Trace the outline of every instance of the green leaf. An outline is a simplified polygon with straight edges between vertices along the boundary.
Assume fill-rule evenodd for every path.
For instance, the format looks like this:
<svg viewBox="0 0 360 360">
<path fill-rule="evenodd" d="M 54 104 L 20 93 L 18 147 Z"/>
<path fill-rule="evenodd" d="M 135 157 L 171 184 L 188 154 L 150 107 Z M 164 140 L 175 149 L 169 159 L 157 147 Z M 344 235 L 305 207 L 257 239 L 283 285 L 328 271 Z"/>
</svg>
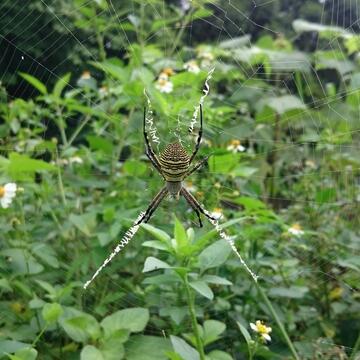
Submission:
<svg viewBox="0 0 360 360">
<path fill-rule="evenodd" d="M 86 138 L 92 150 L 100 150 L 107 154 L 112 154 L 113 150 L 113 146 L 112 142 L 105 138 L 93 135 L 88 135 Z"/>
<path fill-rule="evenodd" d="M 163 337 L 147 336 L 132 336 L 130 341 L 127 342 L 125 346 L 126 352 L 126 360 L 167 360 L 166 352 L 171 351 L 171 346 L 169 340 Z"/>
<path fill-rule="evenodd" d="M 226 327 L 227 326 L 223 323 L 219 321 L 215 320 L 206 320 L 203 325 L 203 340 L 205 345 L 207 345 L 219 339 L 220 335 L 221 334 L 225 331 Z"/>
<path fill-rule="evenodd" d="M 247 344 L 248 344 L 249 347 L 251 343 L 251 340 L 252 342 L 251 336 L 247 330 L 241 323 L 237 321 L 238 326 L 240 330 L 240 331 L 245 339 Z"/>
<path fill-rule="evenodd" d="M 141 245 L 145 247 L 149 247 L 152 248 L 166 251 L 170 249 L 169 248 L 167 245 L 160 241 L 155 240 L 153 241 L 144 241 Z"/>
<path fill-rule="evenodd" d="M 156 238 L 161 241 L 168 244 L 171 240 L 171 237 L 165 232 L 153 226 L 148 224 L 142 223 L 141 226 L 143 228 L 151 234 Z"/>
<path fill-rule="evenodd" d="M 143 175 L 146 172 L 147 168 L 147 167 L 143 162 L 135 160 L 127 160 L 123 166 L 124 171 L 129 175 L 136 177 Z"/>
<path fill-rule="evenodd" d="M 198 262 L 201 269 L 204 270 L 222 265 L 227 259 L 231 251 L 231 248 L 228 243 L 224 240 L 220 240 L 210 245 L 201 252 L 198 258 Z"/>
<path fill-rule="evenodd" d="M 170 265 L 154 257 L 148 257 L 145 261 L 144 267 L 142 271 L 143 272 L 148 272 L 160 269 L 163 269 L 172 268 Z"/>
<path fill-rule="evenodd" d="M 80 356 L 80 360 L 108 360 L 104 358 L 100 350 L 98 349 L 94 346 L 90 345 L 86 345 L 82 350 Z"/>
<path fill-rule="evenodd" d="M 211 300 L 213 299 L 214 295 L 211 289 L 210 288 L 204 281 L 199 280 L 197 281 L 192 281 L 188 284 L 201 295 Z"/>
<path fill-rule="evenodd" d="M 214 155 L 208 160 L 209 168 L 210 172 L 218 173 L 222 173 L 226 174 L 230 172 L 238 163 L 240 158 L 240 154 L 236 154 L 230 153 L 229 154 L 221 155 Z"/>
<path fill-rule="evenodd" d="M 131 332 L 138 332 L 143 331 L 149 320 L 149 313 L 148 309 L 142 308 L 128 308 L 130 309 L 121 310 L 114 313 L 106 317 L 101 321 L 101 325 L 104 330 L 105 336 L 109 336 L 116 331 L 122 329 L 128 330 Z"/>
<path fill-rule="evenodd" d="M 41 81 L 29 74 L 23 73 L 20 72 L 20 75 L 28 82 L 34 87 L 43 95 L 47 94 L 47 89 L 45 85 Z"/>
<path fill-rule="evenodd" d="M 79 230 L 84 234 L 89 237 L 93 235 L 93 230 L 95 229 L 96 225 L 96 214 L 94 213 L 88 213 L 86 214 L 78 215 L 74 214 L 70 214 L 69 219 L 70 222 Z"/>
<path fill-rule="evenodd" d="M 126 330 L 118 330 L 109 337 L 104 338 L 101 342 L 100 349 L 105 360 L 119 360 L 124 358 L 125 351 L 124 344 L 129 338 L 130 331 Z"/>
<path fill-rule="evenodd" d="M 33 348 L 28 347 L 17 351 L 16 351 L 14 355 L 8 355 L 8 357 L 12 360 L 34 360 L 36 359 L 38 354 L 37 350 Z"/>
<path fill-rule="evenodd" d="M 273 287 L 269 289 L 268 295 L 271 297 L 281 297 L 297 299 L 303 298 L 308 291 L 309 291 L 308 287 L 300 286 L 290 286 L 289 288 L 281 287 Z"/>
<path fill-rule="evenodd" d="M 22 349 L 30 347 L 32 345 L 18 341 L 12 340 L 0 340 L 0 354 L 9 353 L 14 353 Z"/>
<path fill-rule="evenodd" d="M 58 80 L 57 81 L 54 87 L 53 92 L 54 97 L 58 99 L 61 98 L 61 94 L 66 85 L 68 85 L 70 80 L 71 74 L 69 73 L 67 73 Z"/>
<path fill-rule="evenodd" d="M 187 247 L 189 242 L 187 234 L 185 229 L 181 222 L 175 217 L 174 237 L 175 238 L 178 252 L 181 254 L 183 253 L 183 249 Z"/>
<path fill-rule="evenodd" d="M 206 282 L 209 283 L 220 285 L 232 285 L 232 282 L 231 282 L 226 279 L 225 278 L 213 275 L 204 275 L 201 279 Z"/>
<path fill-rule="evenodd" d="M 182 358 L 184 360 L 200 360 L 200 357 L 198 352 L 192 347 L 182 339 L 176 336 L 171 335 L 170 337 L 173 348 L 175 352 L 179 354 Z"/>
<path fill-rule="evenodd" d="M 24 155 L 12 152 L 9 156 L 8 172 L 11 177 L 16 180 L 21 180 L 30 176 L 34 176 L 35 172 L 46 171 L 52 171 L 57 170 L 55 166 L 41 160 L 32 159 L 26 155 Z"/>
<path fill-rule="evenodd" d="M 259 101 L 259 108 L 261 109 L 265 106 L 269 107 L 275 111 L 280 115 L 282 115 L 288 111 L 293 110 L 302 110 L 306 109 L 306 106 L 300 99 L 293 95 L 284 95 L 282 96 L 265 98 L 265 99 Z"/>
<path fill-rule="evenodd" d="M 97 321 L 94 317 L 90 315 L 73 308 L 68 307 L 64 308 L 64 312 L 59 318 L 59 323 L 68 336 L 73 340 L 77 342 L 85 342 L 90 339 L 94 340 L 98 338 L 101 334 L 100 327 Z"/>
<path fill-rule="evenodd" d="M 28 252 L 28 250 L 24 249 L 11 248 L 0 251 L 0 255 L 6 258 L 6 261 L 13 274 L 36 274 L 42 272 L 44 268 L 34 257 L 33 255 Z"/>
<path fill-rule="evenodd" d="M 209 359 L 210 360 L 233 360 L 233 357 L 225 352 L 223 351 L 218 350 L 214 350 L 207 354 L 207 356 Z"/>
<path fill-rule="evenodd" d="M 335 188 L 324 188 L 316 192 L 316 196 L 315 197 L 316 201 L 318 204 L 322 204 L 332 202 L 336 200 L 337 193 L 337 189 Z"/>
<path fill-rule="evenodd" d="M 45 304 L 42 310 L 42 315 L 45 321 L 49 323 L 51 323 L 56 322 L 63 312 L 63 310 L 60 304 L 56 303 L 50 303 L 52 304 L 46 303 L 48 304 Z"/>
</svg>

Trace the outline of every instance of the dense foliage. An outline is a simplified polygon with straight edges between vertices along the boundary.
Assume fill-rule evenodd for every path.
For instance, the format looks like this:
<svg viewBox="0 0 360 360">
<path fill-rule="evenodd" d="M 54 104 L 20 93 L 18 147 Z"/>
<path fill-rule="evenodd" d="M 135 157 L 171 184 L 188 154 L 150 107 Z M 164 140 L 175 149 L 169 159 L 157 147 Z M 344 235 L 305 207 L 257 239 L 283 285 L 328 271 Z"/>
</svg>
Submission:
<svg viewBox="0 0 360 360">
<path fill-rule="evenodd" d="M 296 1 L 287 9 L 283 2 L 273 1 L 266 15 L 266 3 L 247 18 L 240 33 L 239 16 L 250 11 L 241 1 L 229 2 L 228 15 L 221 17 L 226 4 L 199 2 L 132 1 L 123 5 L 102 0 L 53 2 L 34 1 L 21 8 L 8 6 L 5 18 L 12 27 L 2 39 L 1 47 L 16 44 L 16 55 L 9 58 L 0 89 L 0 199 L 6 196 L 6 183 L 16 183 L 18 189 L 8 208 L 0 208 L 1 239 L 0 246 L 0 357 L 14 359 L 174 359 L 354 359 L 360 354 L 358 281 L 359 277 L 360 199 L 359 117 L 360 107 L 360 38 L 355 29 L 320 24 L 322 7 L 317 1 Z M 229 235 L 250 267 L 260 278 L 255 282 L 211 224 L 197 228 L 197 219 L 184 200 L 163 202 L 148 224 L 142 224 L 135 237 L 84 292 L 83 285 L 106 258 L 141 211 L 146 208 L 163 183 L 144 154 L 142 127 L 145 88 L 151 101 L 160 146 L 153 145 L 158 152 L 169 142 L 180 139 L 190 154 L 196 141 L 199 121 L 190 135 L 188 129 L 209 71 L 213 68 L 209 94 L 204 101 L 204 136 L 198 159 L 210 156 L 205 165 L 184 184 L 210 212 L 222 214 L 221 227 Z M 343 15 L 345 27 L 356 11 L 351 2 L 344 2 Z M 23 16 L 23 26 L 10 18 L 27 10 L 36 20 Z M 200 24 L 212 24 L 226 30 L 220 36 Z M 325 7 L 325 20 L 331 23 L 331 8 Z M 278 14 L 289 9 L 289 19 Z M 27 66 L 17 63 L 22 55 Z M 34 29 L 35 22 L 44 24 Z"/>
</svg>

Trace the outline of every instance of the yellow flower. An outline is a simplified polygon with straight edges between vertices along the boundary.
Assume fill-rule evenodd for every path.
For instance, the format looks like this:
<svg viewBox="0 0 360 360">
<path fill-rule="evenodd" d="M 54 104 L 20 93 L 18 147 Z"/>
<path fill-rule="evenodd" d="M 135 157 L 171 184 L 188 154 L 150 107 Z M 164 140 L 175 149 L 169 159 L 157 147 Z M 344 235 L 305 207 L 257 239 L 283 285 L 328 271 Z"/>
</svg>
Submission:
<svg viewBox="0 0 360 360">
<path fill-rule="evenodd" d="M 17 185 L 14 183 L 8 183 L 3 186 L 0 186 L 0 203 L 3 209 L 4 208 L 8 208 L 16 194 L 17 189 Z"/>
<path fill-rule="evenodd" d="M 304 234 L 304 232 L 301 227 L 300 224 L 296 223 L 294 224 L 289 228 L 288 228 L 287 232 L 291 234 L 296 236 L 300 236 Z"/>
<path fill-rule="evenodd" d="M 267 327 L 262 321 L 258 320 L 254 323 L 250 323 L 250 326 L 253 331 L 258 333 L 263 341 L 265 342 L 267 341 L 271 341 L 271 338 L 269 334 L 270 333 L 272 332 L 272 328 L 271 327 Z"/>
<path fill-rule="evenodd" d="M 161 73 L 160 75 L 164 74 L 168 76 L 169 77 L 173 75 L 174 75 L 174 70 L 172 68 L 168 67 L 169 68 L 164 68 Z"/>
</svg>

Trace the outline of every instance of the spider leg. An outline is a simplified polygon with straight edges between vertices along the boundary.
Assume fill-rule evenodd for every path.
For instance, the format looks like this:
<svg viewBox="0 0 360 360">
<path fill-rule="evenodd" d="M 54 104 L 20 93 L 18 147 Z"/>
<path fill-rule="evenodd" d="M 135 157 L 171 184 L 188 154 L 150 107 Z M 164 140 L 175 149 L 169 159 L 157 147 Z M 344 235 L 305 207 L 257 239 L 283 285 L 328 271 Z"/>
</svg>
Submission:
<svg viewBox="0 0 360 360">
<path fill-rule="evenodd" d="M 156 155 L 152 148 L 151 143 L 150 143 L 146 129 L 146 107 L 144 107 L 143 127 L 143 132 L 145 141 L 146 149 L 146 154 L 149 159 L 158 172 L 163 176 L 162 172 L 161 171 L 161 167 Z"/>
<path fill-rule="evenodd" d="M 191 164 L 192 161 L 197 153 L 199 149 L 202 137 L 203 127 L 203 119 L 202 106 L 203 105 L 199 104 L 200 110 L 200 127 L 199 131 L 196 145 L 194 150 L 190 158 L 189 163 Z"/>
<path fill-rule="evenodd" d="M 153 199 L 149 205 L 143 216 L 133 225 L 138 225 L 143 222 L 147 223 L 154 212 L 157 209 L 161 202 L 165 197 L 168 193 L 166 186 L 164 186 Z"/>
<path fill-rule="evenodd" d="M 197 214 L 199 218 L 200 227 L 202 227 L 202 224 L 200 218 L 200 213 L 201 213 L 207 217 L 207 218 L 212 220 L 216 220 L 217 219 L 213 217 L 208 214 L 202 207 L 194 196 L 183 187 L 182 188 L 180 192 L 184 197 L 191 207 Z"/>
<path fill-rule="evenodd" d="M 209 159 L 210 155 L 208 155 L 199 162 L 191 169 L 185 174 L 185 177 L 188 177 L 189 176 L 203 166 L 204 163 Z"/>
</svg>

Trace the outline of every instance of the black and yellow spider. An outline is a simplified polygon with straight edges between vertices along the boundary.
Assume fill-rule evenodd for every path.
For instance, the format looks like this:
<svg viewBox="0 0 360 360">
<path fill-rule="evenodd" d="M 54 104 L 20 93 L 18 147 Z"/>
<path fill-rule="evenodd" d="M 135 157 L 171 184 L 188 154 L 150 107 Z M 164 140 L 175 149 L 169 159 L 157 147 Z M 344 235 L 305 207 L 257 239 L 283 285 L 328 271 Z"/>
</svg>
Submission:
<svg viewBox="0 0 360 360">
<path fill-rule="evenodd" d="M 155 168 L 165 181 L 165 185 L 158 193 L 151 202 L 144 214 L 134 225 L 138 225 L 143 222 L 148 222 L 150 218 L 161 202 L 168 194 L 178 199 L 181 194 L 186 200 L 198 216 L 200 228 L 202 225 L 200 214 L 201 213 L 211 220 L 216 220 L 201 206 L 194 196 L 183 187 L 183 180 L 200 168 L 208 160 L 208 156 L 191 168 L 191 164 L 195 157 L 199 149 L 202 137 L 203 125 L 202 107 L 200 103 L 200 127 L 195 148 L 190 157 L 183 146 L 178 142 L 168 144 L 158 158 L 152 147 L 146 129 L 146 109 L 144 109 L 144 113 L 143 130 L 147 156 Z"/>
</svg>

